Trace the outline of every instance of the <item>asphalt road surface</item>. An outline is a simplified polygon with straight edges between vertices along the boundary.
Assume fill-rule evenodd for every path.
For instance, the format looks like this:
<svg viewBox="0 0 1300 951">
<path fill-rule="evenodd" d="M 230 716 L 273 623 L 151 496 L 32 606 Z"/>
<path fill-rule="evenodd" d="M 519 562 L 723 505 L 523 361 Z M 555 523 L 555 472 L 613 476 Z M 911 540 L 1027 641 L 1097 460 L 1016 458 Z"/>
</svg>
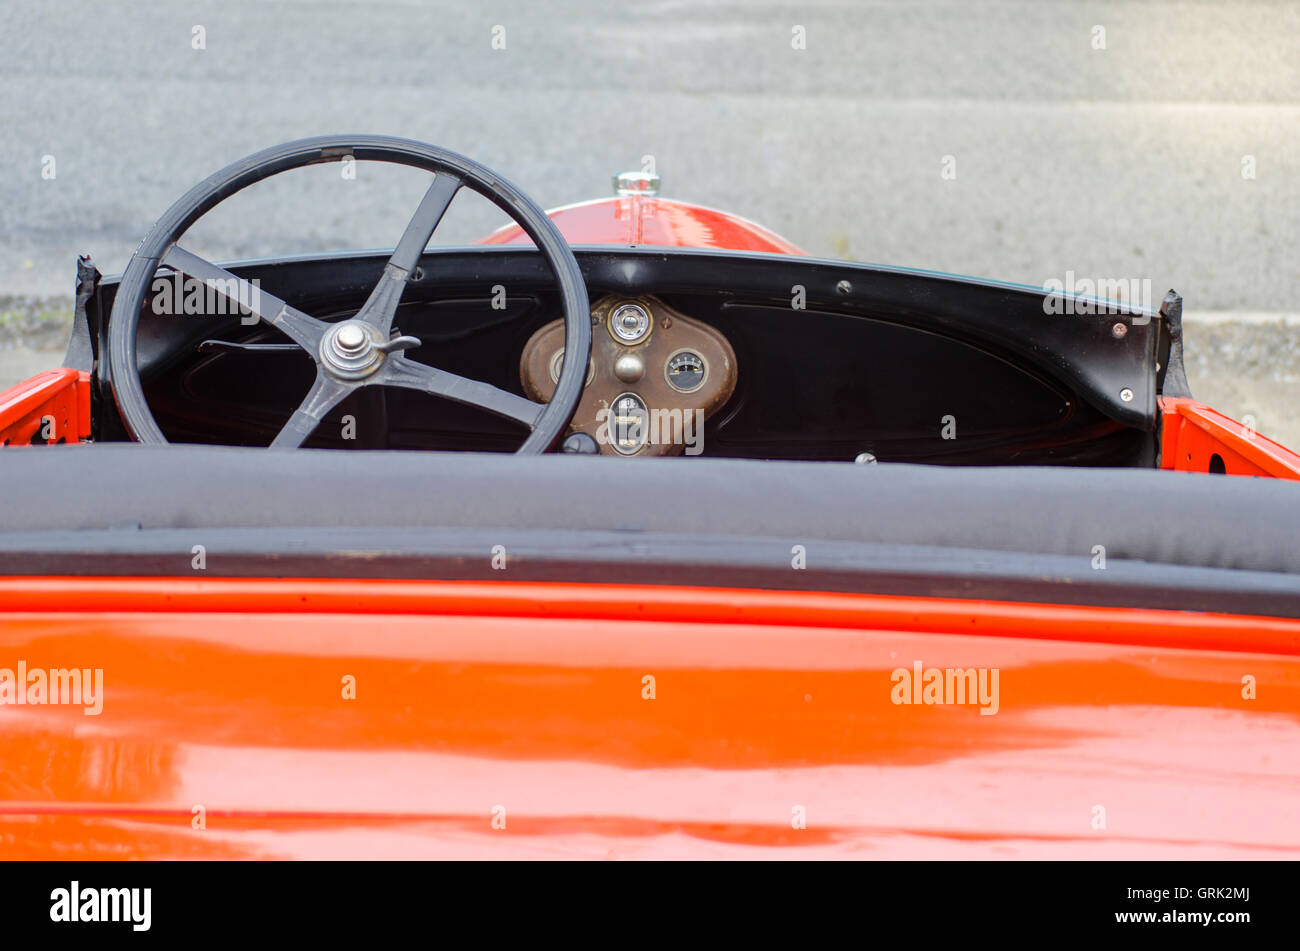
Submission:
<svg viewBox="0 0 1300 951">
<path fill-rule="evenodd" d="M 1035 284 L 1067 277 L 1149 280 L 1156 300 L 1171 286 L 1184 294 L 1187 310 L 1254 320 L 1259 376 L 1273 382 L 1264 407 L 1224 406 L 1293 424 L 1298 406 L 1293 345 L 1269 347 L 1271 322 L 1300 309 L 1300 3 L 803 0 L 798 4 L 692 1 L 626 3 L 557 2 L 425 3 L 414 0 L 168 0 L 4 0 L 0 22 L 0 294 L 69 296 L 77 252 L 90 252 L 105 273 L 119 272 L 155 217 L 194 183 L 234 159 L 282 140 L 327 132 L 379 132 L 426 140 L 463 152 L 496 169 L 547 207 L 608 194 L 610 174 L 654 161 L 665 195 L 733 210 L 768 226 L 815 254 L 949 271 Z M 424 189 L 420 172 L 363 165 L 353 181 L 324 165 L 257 186 L 206 221 L 188 244 L 216 258 L 393 244 Z M 472 239 L 501 221 L 494 208 L 458 202 L 439 240 Z M 1203 339 L 1239 349 L 1232 325 Z"/>
</svg>

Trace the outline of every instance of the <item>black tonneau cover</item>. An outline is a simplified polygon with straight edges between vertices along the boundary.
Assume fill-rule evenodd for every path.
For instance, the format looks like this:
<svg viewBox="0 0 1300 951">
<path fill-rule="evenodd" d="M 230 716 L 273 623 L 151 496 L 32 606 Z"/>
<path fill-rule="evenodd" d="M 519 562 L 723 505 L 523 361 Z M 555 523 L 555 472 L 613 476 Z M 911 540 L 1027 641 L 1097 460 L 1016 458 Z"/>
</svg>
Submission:
<svg viewBox="0 0 1300 951">
<path fill-rule="evenodd" d="M 521 456 L 471 453 L 284 451 L 223 447 L 104 445 L 11 450 L 0 467 L 5 503 L 0 518 L 0 571 L 6 574 L 151 575 L 194 577 L 192 546 L 206 549 L 206 576 L 309 576 L 618 582 L 844 591 L 1154 607 L 1300 617 L 1300 483 L 1136 469 L 990 468 L 695 459 L 627 460 L 569 455 Z M 491 555 L 498 544 L 509 554 L 505 572 L 493 567 Z"/>
</svg>

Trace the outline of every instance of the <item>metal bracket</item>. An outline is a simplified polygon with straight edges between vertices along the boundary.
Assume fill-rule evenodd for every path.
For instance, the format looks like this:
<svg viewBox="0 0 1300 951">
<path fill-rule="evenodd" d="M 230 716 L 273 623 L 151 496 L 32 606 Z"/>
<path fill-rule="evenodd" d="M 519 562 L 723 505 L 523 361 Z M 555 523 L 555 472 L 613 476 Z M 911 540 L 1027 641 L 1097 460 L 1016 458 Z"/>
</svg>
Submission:
<svg viewBox="0 0 1300 951">
<path fill-rule="evenodd" d="M 1183 299 L 1171 288 L 1166 294 L 1161 304 L 1159 311 L 1166 324 L 1170 342 L 1167 364 L 1160 393 L 1164 396 L 1188 398 L 1192 397 L 1185 371 L 1183 349 L 1182 308 Z"/>
</svg>

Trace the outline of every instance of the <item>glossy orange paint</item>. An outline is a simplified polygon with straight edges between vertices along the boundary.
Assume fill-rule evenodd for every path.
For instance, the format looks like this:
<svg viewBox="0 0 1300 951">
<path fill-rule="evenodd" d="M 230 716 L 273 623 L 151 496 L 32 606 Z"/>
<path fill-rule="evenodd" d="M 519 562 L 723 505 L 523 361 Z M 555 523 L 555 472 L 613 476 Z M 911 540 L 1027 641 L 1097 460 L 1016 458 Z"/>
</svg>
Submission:
<svg viewBox="0 0 1300 951">
<path fill-rule="evenodd" d="M 757 223 L 726 212 L 684 202 L 639 195 L 631 195 L 584 202 L 551 210 L 547 213 L 570 244 L 609 244 L 635 246 L 669 246 L 806 255 L 804 251 Z M 516 224 L 503 227 L 478 243 L 484 244 L 532 244 L 531 240 Z"/>
<path fill-rule="evenodd" d="M 25 446 L 34 443 L 74 443 L 90 436 L 90 374 L 70 368 L 59 368 L 42 372 L 0 393 L 0 446 Z M 43 437 L 43 432 L 50 432 L 49 440 Z"/>
<path fill-rule="evenodd" d="M 1267 438 L 1253 429 L 1192 399 L 1159 397 L 1162 431 L 1161 468 L 1181 471 L 1201 472 L 1220 471 L 1230 475 L 1260 476 L 1300 480 L 1300 455 Z M 1216 455 L 1223 468 L 1219 469 L 1212 463 Z"/>
<path fill-rule="evenodd" d="M 1300 620 L 844 594 L 657 587 L 382 581 L 19 578 L 0 581 L 0 666 L 102 668 L 103 710 L 87 717 L 80 706 L 0 706 L 0 855 L 11 857 L 621 857 L 779 856 L 1300 857 Z M 998 668 L 998 712 L 982 716 L 979 705 L 896 705 L 892 673 L 920 661 L 925 668 Z"/>
</svg>

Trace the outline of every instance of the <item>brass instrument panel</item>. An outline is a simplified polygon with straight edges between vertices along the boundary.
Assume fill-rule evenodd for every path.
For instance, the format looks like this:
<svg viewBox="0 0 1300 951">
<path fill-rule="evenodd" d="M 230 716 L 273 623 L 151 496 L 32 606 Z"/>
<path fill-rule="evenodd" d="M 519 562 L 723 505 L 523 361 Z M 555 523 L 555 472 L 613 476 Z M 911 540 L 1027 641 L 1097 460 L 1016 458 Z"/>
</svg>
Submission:
<svg viewBox="0 0 1300 951">
<path fill-rule="evenodd" d="M 737 374 L 735 354 L 726 338 L 712 327 L 672 309 L 653 296 L 629 297 L 610 295 L 592 306 L 593 344 L 584 391 L 568 432 L 590 435 L 602 454 L 633 457 L 699 454 L 703 447 L 703 422 L 725 403 L 735 389 Z M 535 401 L 548 402 L 553 394 L 563 361 L 564 321 L 556 320 L 539 329 L 526 344 L 521 359 L 521 380 L 526 394 Z"/>
</svg>

